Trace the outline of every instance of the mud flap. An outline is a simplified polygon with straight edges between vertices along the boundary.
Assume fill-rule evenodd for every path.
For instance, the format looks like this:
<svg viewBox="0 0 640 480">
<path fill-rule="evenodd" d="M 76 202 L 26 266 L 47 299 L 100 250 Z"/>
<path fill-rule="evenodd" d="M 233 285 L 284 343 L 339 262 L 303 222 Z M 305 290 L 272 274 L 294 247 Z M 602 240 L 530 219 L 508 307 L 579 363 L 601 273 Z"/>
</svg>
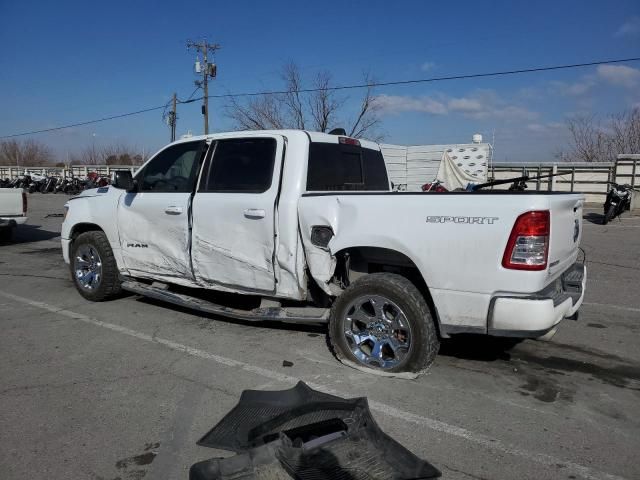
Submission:
<svg viewBox="0 0 640 480">
<path fill-rule="evenodd" d="M 246 480 L 279 479 L 343 479 L 358 480 L 391 479 L 400 480 L 437 478 L 441 474 L 435 467 L 417 457 L 382 431 L 371 415 L 366 398 L 345 399 L 313 390 L 301 381 L 293 389 L 269 392 L 245 390 L 237 406 L 199 441 L 199 445 L 235 451 L 238 455 L 222 459 L 216 458 L 197 463 L 190 469 L 190 480 L 215 480 L 238 479 Z"/>
</svg>

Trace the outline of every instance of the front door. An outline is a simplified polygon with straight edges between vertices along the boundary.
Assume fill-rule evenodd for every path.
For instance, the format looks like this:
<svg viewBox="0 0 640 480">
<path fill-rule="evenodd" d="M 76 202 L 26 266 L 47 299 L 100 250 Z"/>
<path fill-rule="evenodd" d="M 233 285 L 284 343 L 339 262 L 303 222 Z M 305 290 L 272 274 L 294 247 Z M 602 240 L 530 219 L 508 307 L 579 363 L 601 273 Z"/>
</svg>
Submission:
<svg viewBox="0 0 640 480">
<path fill-rule="evenodd" d="M 178 282 L 193 279 L 190 263 L 189 246 L 189 221 L 190 205 L 202 158 L 206 149 L 206 144 L 203 140 L 174 144 L 169 146 L 154 156 L 135 177 L 138 191 L 121 196 L 117 219 L 124 265 L 132 275 Z"/>
<path fill-rule="evenodd" d="M 261 135 L 249 137 L 219 140 L 212 145 L 213 155 L 205 166 L 193 205 L 192 256 L 194 274 L 199 283 L 217 284 L 240 290 L 270 292 L 275 290 L 274 254 L 275 242 L 275 205 L 278 192 L 283 146 L 283 137 Z"/>
</svg>

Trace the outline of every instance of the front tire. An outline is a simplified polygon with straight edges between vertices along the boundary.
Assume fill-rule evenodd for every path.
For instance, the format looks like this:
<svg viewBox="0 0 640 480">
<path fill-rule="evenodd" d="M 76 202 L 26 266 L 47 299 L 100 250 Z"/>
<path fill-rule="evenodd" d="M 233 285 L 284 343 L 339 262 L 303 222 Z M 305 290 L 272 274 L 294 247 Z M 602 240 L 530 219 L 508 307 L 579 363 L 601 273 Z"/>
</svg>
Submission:
<svg viewBox="0 0 640 480">
<path fill-rule="evenodd" d="M 338 360 L 354 363 L 361 367 L 392 373 L 410 372 L 419 373 L 426 371 L 435 359 L 439 349 L 439 342 L 435 325 L 429 307 L 420 291 L 406 278 L 396 274 L 386 273 L 374 273 L 362 277 L 350 285 L 335 301 L 331 313 L 329 327 L 329 338 L 330 344 Z"/>
<path fill-rule="evenodd" d="M 81 234 L 72 242 L 70 256 L 70 265 L 71 275 L 77 290 L 83 297 L 91 301 L 104 301 L 118 296 L 121 292 L 121 284 L 119 279 L 118 268 L 106 235 L 100 231 L 90 231 Z"/>
</svg>

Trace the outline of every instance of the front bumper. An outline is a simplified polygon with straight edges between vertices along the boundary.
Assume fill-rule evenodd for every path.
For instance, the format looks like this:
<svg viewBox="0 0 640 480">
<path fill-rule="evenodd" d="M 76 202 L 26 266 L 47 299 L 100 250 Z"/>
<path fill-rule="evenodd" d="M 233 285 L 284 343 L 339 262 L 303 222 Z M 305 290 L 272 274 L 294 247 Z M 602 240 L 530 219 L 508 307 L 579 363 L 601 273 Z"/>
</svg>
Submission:
<svg viewBox="0 0 640 480">
<path fill-rule="evenodd" d="M 62 251 L 63 257 L 65 263 L 68 264 L 70 263 L 70 249 L 71 239 L 67 239 L 63 238 L 61 240 Z"/>
<path fill-rule="evenodd" d="M 532 295 L 522 296 L 499 295 L 493 298 L 488 321 L 488 331 L 489 335 L 533 338 L 543 336 L 551 330 L 565 318 L 573 316 L 579 309 L 583 301 L 587 275 L 585 265 L 581 263 L 575 263 L 555 281 L 543 290 Z"/>
</svg>

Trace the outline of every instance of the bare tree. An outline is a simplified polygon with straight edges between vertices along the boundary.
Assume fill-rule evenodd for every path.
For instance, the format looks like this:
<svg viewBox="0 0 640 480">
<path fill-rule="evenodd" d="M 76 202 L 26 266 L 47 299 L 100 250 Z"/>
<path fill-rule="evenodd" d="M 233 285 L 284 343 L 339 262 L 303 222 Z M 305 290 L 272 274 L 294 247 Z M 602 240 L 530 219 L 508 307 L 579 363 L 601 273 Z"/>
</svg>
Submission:
<svg viewBox="0 0 640 480">
<path fill-rule="evenodd" d="M 571 135 L 572 144 L 569 152 L 560 152 L 559 157 L 572 161 L 593 162 L 599 161 L 608 162 L 615 161 L 618 154 L 627 153 L 640 153 L 640 108 L 635 108 L 629 111 L 609 116 L 604 122 L 594 115 L 573 117 L 567 120 L 567 127 Z"/>
<path fill-rule="evenodd" d="M 51 149 L 47 146 L 35 140 L 30 139 L 21 142 L 16 140 L 9 140 L 0 142 L 0 165 L 19 166 L 38 166 L 50 164 L 53 160 L 53 155 Z"/>
<path fill-rule="evenodd" d="M 138 150 L 122 143 L 117 143 L 99 148 L 92 144 L 71 157 L 71 164 L 98 165 L 138 165 L 144 163 L 149 156 L 138 153 Z"/>
<path fill-rule="evenodd" d="M 350 98 L 338 95 L 331 87 L 331 74 L 327 71 L 319 71 L 314 76 L 310 92 L 304 92 L 305 88 L 299 67 L 291 61 L 283 67 L 281 76 L 285 88 L 284 93 L 269 94 L 242 100 L 233 96 L 226 108 L 226 113 L 235 123 L 236 128 L 243 130 L 291 128 L 300 129 L 311 129 L 315 131 L 326 132 L 334 128 L 350 126 L 344 129 L 356 138 L 367 137 L 376 140 L 382 138 L 376 131 L 380 121 L 373 91 L 374 80 L 365 74 L 366 85 L 369 85 L 353 121 L 347 122 L 342 114 Z"/>
</svg>

